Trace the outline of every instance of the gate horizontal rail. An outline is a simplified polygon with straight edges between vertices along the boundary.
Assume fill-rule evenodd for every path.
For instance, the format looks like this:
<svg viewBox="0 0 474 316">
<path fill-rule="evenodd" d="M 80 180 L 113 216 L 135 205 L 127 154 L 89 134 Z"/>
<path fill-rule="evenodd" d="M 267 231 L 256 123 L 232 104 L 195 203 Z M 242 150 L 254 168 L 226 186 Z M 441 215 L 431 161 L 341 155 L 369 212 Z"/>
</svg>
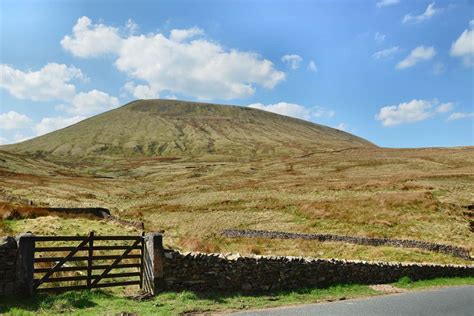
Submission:
<svg viewBox="0 0 474 316">
<path fill-rule="evenodd" d="M 76 249 L 76 247 L 66 246 L 60 246 L 56 247 L 36 247 L 35 250 L 37 252 L 54 252 L 71 251 L 75 249 Z M 93 246 L 93 250 L 125 250 L 129 248 L 131 248 L 127 246 Z M 87 247 L 81 247 L 77 249 L 79 250 L 77 251 L 87 251 L 91 248 Z M 135 246 L 137 247 L 133 247 L 133 249 L 137 249 L 138 250 L 142 248 L 139 246 Z"/>
<path fill-rule="evenodd" d="M 62 267 L 56 270 L 56 272 L 62 272 L 81 271 L 87 271 L 89 267 L 85 266 L 69 266 L 67 267 Z M 115 268 L 140 268 L 141 264 L 137 264 L 133 263 L 135 264 L 120 264 L 115 266 Z M 90 268 L 93 270 L 103 270 L 110 266 L 108 265 L 95 265 Z M 45 273 L 52 269 L 50 268 L 35 268 L 34 271 L 36 273 Z"/>
<path fill-rule="evenodd" d="M 74 286 L 64 286 L 58 287 L 38 288 L 37 287 L 36 292 L 51 292 L 49 291 L 58 292 L 76 290 L 88 289 L 90 288 L 86 285 L 78 285 Z M 140 285 L 140 281 L 123 281 L 125 282 L 105 283 L 96 285 L 94 288 L 102 288 L 118 286 L 139 285 Z"/>
<path fill-rule="evenodd" d="M 103 255 L 101 256 L 100 255 L 96 256 L 88 257 L 90 256 L 83 256 L 71 257 L 66 261 L 80 261 L 89 260 L 89 258 L 92 258 L 92 260 L 107 260 L 116 259 L 121 257 L 121 259 L 137 259 L 141 258 L 141 255 L 127 255 L 122 257 L 119 255 Z M 42 257 L 40 258 L 36 258 L 35 257 L 34 262 L 57 262 L 64 258 L 62 257 Z"/>
</svg>

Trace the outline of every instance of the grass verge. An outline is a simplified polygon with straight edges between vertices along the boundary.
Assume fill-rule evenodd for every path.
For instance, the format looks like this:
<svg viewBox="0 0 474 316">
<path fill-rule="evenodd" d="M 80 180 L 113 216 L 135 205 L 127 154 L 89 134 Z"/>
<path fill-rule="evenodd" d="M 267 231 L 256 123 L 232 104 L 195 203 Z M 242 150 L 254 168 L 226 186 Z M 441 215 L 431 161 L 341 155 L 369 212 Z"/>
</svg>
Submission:
<svg viewBox="0 0 474 316">
<path fill-rule="evenodd" d="M 176 315 L 192 313 L 220 312 L 281 306 L 306 303 L 313 303 L 379 295 L 383 293 L 372 289 L 365 285 L 338 285 L 322 289 L 306 289 L 295 291 L 284 291 L 267 295 L 261 294 L 257 295 L 243 294 L 196 293 L 187 291 L 179 292 L 168 292 L 162 293 L 152 299 L 144 301 L 139 301 L 131 298 L 118 295 L 116 291 L 92 291 L 70 292 L 54 295 L 43 294 L 34 296 L 28 299 L 0 299 L 0 314 L 13 315 L 55 315 L 59 314 L 78 315 L 115 315 L 121 312 L 137 313 L 139 315 Z M 474 277 L 466 277 L 464 278 L 442 278 L 419 281 L 412 281 L 408 278 L 403 278 L 391 285 L 396 287 L 416 290 L 433 287 L 463 285 L 474 285 Z"/>
<path fill-rule="evenodd" d="M 47 315 L 65 314 L 72 315 L 115 315 L 121 312 L 132 312 L 141 315 L 177 315 L 189 313 L 221 312 L 226 311 L 260 308 L 303 303 L 312 303 L 375 295 L 380 293 L 364 285 L 340 285 L 322 289 L 310 289 L 280 292 L 268 295 L 230 294 L 207 293 L 205 294 L 186 291 L 180 292 L 166 292 L 158 295 L 152 299 L 144 301 L 139 301 L 104 291 L 87 291 L 69 292 L 56 295 L 40 294 L 25 300 L 15 299 L 0 299 L 0 314 L 13 315 L 36 315 L 40 314 Z"/>
<path fill-rule="evenodd" d="M 398 281 L 392 284 L 394 286 L 398 288 L 411 289 L 422 289 L 436 287 L 451 286 L 474 285 L 474 277 L 465 277 L 443 278 L 438 278 L 427 280 L 412 281 L 409 277 L 403 277 Z"/>
</svg>

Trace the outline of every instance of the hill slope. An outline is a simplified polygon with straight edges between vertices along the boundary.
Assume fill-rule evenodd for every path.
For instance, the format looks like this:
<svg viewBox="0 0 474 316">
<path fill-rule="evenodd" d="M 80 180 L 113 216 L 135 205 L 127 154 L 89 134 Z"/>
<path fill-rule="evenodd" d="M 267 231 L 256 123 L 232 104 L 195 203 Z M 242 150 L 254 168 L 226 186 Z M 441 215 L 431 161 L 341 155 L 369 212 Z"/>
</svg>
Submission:
<svg viewBox="0 0 474 316">
<path fill-rule="evenodd" d="M 376 147 L 370 142 L 345 132 L 309 122 L 251 108 L 169 100 L 138 100 L 116 109 L 93 117 L 66 128 L 14 145 L 2 146 L 2 149 L 19 153 L 36 153 L 41 152 L 48 155 L 70 155 L 78 157 L 95 156 L 192 156 L 219 155 L 247 156 L 280 154 L 285 155 L 303 154 L 321 150 L 328 151 L 349 148 Z"/>
</svg>

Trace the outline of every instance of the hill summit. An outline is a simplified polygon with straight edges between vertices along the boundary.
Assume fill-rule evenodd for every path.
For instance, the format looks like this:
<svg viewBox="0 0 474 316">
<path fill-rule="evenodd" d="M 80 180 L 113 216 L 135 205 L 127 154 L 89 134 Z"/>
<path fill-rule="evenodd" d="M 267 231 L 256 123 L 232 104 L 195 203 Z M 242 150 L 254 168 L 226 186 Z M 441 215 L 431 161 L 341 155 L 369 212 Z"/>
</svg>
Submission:
<svg viewBox="0 0 474 316">
<path fill-rule="evenodd" d="M 246 107 L 200 103 L 172 100 L 138 100 L 118 108 L 87 119 L 73 125 L 21 143 L 1 147 L 1 149 L 18 153 L 81 157 L 102 156 L 120 157 L 141 156 L 178 156 L 201 157 L 211 155 L 252 156 L 269 155 L 292 155 L 305 154 L 317 151 L 329 151 L 347 148 L 376 147 L 372 143 L 351 134 L 325 126 L 265 111 Z"/>
</svg>

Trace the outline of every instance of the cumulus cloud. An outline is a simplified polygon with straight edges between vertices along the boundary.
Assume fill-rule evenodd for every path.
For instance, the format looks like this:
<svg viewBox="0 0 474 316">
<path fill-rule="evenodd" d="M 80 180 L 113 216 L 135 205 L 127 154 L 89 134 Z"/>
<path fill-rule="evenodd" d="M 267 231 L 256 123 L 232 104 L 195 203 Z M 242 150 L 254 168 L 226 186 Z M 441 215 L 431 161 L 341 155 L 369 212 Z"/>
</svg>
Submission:
<svg viewBox="0 0 474 316">
<path fill-rule="evenodd" d="M 463 32 L 452 45 L 450 52 L 451 56 L 463 58 L 464 64 L 467 66 L 474 66 L 474 20 L 471 20 L 469 24 L 470 28 L 463 31 Z"/>
<path fill-rule="evenodd" d="M 474 118 L 474 112 L 467 113 L 459 112 L 453 112 L 448 118 L 448 120 L 456 120 L 470 118 Z"/>
<path fill-rule="evenodd" d="M 381 44 L 385 41 L 386 35 L 382 33 L 378 32 L 376 32 L 374 36 L 374 39 L 377 44 Z"/>
<path fill-rule="evenodd" d="M 60 116 L 58 117 L 49 117 L 43 118 L 40 122 L 35 125 L 34 129 L 38 136 L 69 126 L 78 122 L 86 118 L 82 116 L 64 117 Z"/>
<path fill-rule="evenodd" d="M 444 103 L 437 106 L 436 111 L 436 112 L 441 113 L 445 113 L 453 111 L 454 105 L 452 102 L 446 102 L 448 103 Z"/>
<path fill-rule="evenodd" d="M 61 44 L 64 49 L 70 52 L 75 56 L 84 58 L 91 57 L 97 57 L 101 55 L 116 52 L 120 47 L 122 40 L 119 34 L 119 29 L 101 24 L 92 24 L 92 21 L 88 17 L 84 16 L 79 18 L 76 24 L 73 28 L 73 34 L 70 36 L 66 36 L 61 40 Z M 130 19 L 127 25 L 133 29 L 134 27 Z"/>
<path fill-rule="evenodd" d="M 317 72 L 318 70 L 316 63 L 312 60 L 308 63 L 307 70 L 308 68 L 308 70 L 313 72 Z"/>
<path fill-rule="evenodd" d="M 336 112 L 320 107 L 308 108 L 302 105 L 297 104 L 293 103 L 283 102 L 278 103 L 265 105 L 261 103 L 256 103 L 248 105 L 248 107 L 254 108 L 275 113 L 287 116 L 308 120 L 315 117 L 324 117 L 322 116 L 330 117 L 334 116 Z"/>
<path fill-rule="evenodd" d="M 205 34 L 203 30 L 196 27 L 192 27 L 194 28 L 186 29 L 175 29 L 171 30 L 169 39 L 172 41 L 179 42 L 185 41 L 197 36 Z"/>
<path fill-rule="evenodd" d="M 114 53 L 116 57 L 115 65 L 121 71 L 125 73 L 133 80 L 144 81 L 147 85 L 131 85 L 123 87 L 128 91 L 132 90 L 133 95 L 149 96 L 158 95 L 163 92 L 170 93 L 177 93 L 202 99 L 231 99 L 247 97 L 253 95 L 257 86 L 271 89 L 285 78 L 285 74 L 275 69 L 272 62 L 253 52 L 244 52 L 234 49 L 226 49 L 216 42 L 203 39 L 203 30 L 196 28 L 171 30 L 169 38 L 162 34 L 134 35 L 120 37 L 118 29 L 100 24 L 92 24 L 89 18 L 81 17 L 73 29 L 73 35 L 64 37 L 62 43 L 65 48 L 77 56 L 84 57 L 95 57 L 105 54 Z M 110 43 L 105 47 L 93 45 L 100 41 Z"/>
<path fill-rule="evenodd" d="M 436 54 L 434 47 L 432 47 L 418 46 L 410 52 L 410 54 L 404 59 L 397 64 L 396 68 L 399 69 L 403 69 L 411 67 L 415 65 L 421 61 L 426 61 L 432 59 Z"/>
<path fill-rule="evenodd" d="M 101 112 L 115 108 L 120 104 L 117 98 L 109 95 L 107 93 L 100 91 L 94 89 L 88 92 L 81 92 L 74 96 L 69 106 L 63 107 L 68 113 L 84 116 L 84 115 L 89 115 L 96 114 Z"/>
<path fill-rule="evenodd" d="M 138 26 L 133 20 L 129 19 L 128 19 L 125 27 L 129 34 L 131 35 L 136 34 L 139 28 Z"/>
<path fill-rule="evenodd" d="M 389 48 L 375 52 L 372 56 L 375 59 L 387 59 L 391 57 L 400 51 L 400 49 L 398 46 L 394 46 L 394 47 Z"/>
<path fill-rule="evenodd" d="M 26 99 L 36 101 L 61 100 L 67 100 L 72 98 L 75 93 L 75 86 L 69 82 L 75 79 L 84 79 L 85 77 L 79 69 L 73 66 L 68 66 L 63 64 L 51 63 L 47 63 L 44 67 L 37 71 L 23 71 L 16 69 L 4 64 L 0 64 L 0 87 L 4 88 L 12 95 L 20 99 Z"/>
<path fill-rule="evenodd" d="M 379 112 L 375 117 L 377 120 L 381 121 L 383 126 L 393 126 L 406 123 L 412 123 L 425 120 L 433 116 L 437 113 L 445 113 L 451 111 L 453 108 L 453 103 L 450 102 L 441 104 L 437 99 L 431 101 L 414 99 L 408 102 L 402 103 L 398 105 L 394 105 L 382 107 Z"/>
<path fill-rule="evenodd" d="M 294 54 L 288 54 L 283 56 L 282 56 L 281 60 L 287 64 L 291 69 L 295 70 L 299 68 L 302 61 L 303 60 L 301 56 Z"/>
<path fill-rule="evenodd" d="M 437 14 L 441 13 L 444 10 L 440 8 L 435 8 L 435 4 L 433 1 L 432 3 L 428 5 L 426 9 L 422 14 L 418 15 L 406 14 L 403 19 L 401 23 L 418 23 L 429 20 L 430 19 Z"/>
<path fill-rule="evenodd" d="M 124 86 L 125 91 L 129 92 L 130 94 L 139 99 L 152 99 L 159 98 L 160 96 L 158 90 L 151 87 L 152 86 L 146 85 L 142 85 L 136 84 L 133 82 L 127 82 Z"/>
<path fill-rule="evenodd" d="M 380 8 L 383 7 L 399 4 L 399 0 L 381 0 L 376 3 L 376 7 Z"/>
<path fill-rule="evenodd" d="M 4 129 L 7 130 L 23 128 L 28 126 L 32 120 L 27 116 L 23 114 L 18 113 L 14 111 L 10 111 L 5 113 L 0 114 L 0 129 Z"/>
</svg>

